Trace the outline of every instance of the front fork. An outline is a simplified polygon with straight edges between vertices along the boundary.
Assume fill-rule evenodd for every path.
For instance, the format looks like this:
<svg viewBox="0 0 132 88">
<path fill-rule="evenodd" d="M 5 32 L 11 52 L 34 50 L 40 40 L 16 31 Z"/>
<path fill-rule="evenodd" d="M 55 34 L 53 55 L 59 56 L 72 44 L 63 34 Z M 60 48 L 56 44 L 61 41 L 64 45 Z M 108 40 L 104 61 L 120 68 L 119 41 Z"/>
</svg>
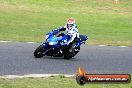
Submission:
<svg viewBox="0 0 132 88">
<path fill-rule="evenodd" d="M 50 49 L 48 44 L 46 43 L 41 44 L 43 45 L 43 55 L 47 55 L 46 54 L 49 50 Z"/>
</svg>

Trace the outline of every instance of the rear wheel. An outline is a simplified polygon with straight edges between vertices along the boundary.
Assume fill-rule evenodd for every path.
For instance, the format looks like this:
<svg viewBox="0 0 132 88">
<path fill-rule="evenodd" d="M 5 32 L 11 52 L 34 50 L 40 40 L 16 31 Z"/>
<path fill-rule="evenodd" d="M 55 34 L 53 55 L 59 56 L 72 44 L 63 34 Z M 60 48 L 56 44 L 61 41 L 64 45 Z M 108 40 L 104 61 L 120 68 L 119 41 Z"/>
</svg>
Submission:
<svg viewBox="0 0 132 88">
<path fill-rule="evenodd" d="M 75 47 L 74 49 L 72 45 L 69 49 L 68 47 L 68 51 L 67 49 L 65 55 L 64 53 L 64 58 L 69 60 L 70 59 L 76 55 L 75 51 Z"/>
<path fill-rule="evenodd" d="M 79 46 L 75 48 L 75 55 L 79 52 L 80 48 L 80 46 Z"/>
<path fill-rule="evenodd" d="M 64 54 L 64 58 L 68 60 L 72 58 L 72 57 L 71 53 L 67 52 Z"/>
<path fill-rule="evenodd" d="M 34 54 L 35 58 L 39 58 L 43 57 L 43 45 L 40 45 L 34 52 Z"/>
</svg>

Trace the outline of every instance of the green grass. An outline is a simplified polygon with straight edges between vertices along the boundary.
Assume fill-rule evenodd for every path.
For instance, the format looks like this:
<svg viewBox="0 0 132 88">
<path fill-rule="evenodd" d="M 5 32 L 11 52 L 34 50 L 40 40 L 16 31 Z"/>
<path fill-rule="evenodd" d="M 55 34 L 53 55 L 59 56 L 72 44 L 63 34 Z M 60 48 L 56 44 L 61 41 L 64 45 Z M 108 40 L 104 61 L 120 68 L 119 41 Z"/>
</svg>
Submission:
<svg viewBox="0 0 132 88">
<path fill-rule="evenodd" d="M 113 0 L 0 0 L 0 40 L 22 41 L 28 41 L 43 42 L 44 34 L 55 28 L 65 25 L 66 21 L 67 18 L 72 17 L 76 19 L 80 34 L 85 34 L 89 36 L 89 39 L 88 44 L 97 44 L 118 45 L 127 45 L 132 46 L 132 1 L 130 0 L 119 0 L 119 3 L 117 4 L 114 3 Z"/>
<path fill-rule="evenodd" d="M 48 78 L 31 78 L 15 79 L 0 79 L 0 88 L 132 88 L 132 83 L 126 84 L 86 84 L 83 86 L 78 85 L 76 82 L 75 78 L 71 78 L 59 77 L 50 77 Z"/>
</svg>

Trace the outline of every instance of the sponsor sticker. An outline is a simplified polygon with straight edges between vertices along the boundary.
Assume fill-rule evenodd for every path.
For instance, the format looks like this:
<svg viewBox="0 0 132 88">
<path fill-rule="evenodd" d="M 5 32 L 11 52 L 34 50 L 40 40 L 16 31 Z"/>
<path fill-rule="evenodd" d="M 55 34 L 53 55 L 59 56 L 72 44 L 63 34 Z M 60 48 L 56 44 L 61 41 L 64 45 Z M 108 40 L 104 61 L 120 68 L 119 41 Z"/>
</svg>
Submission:
<svg viewBox="0 0 132 88">
<path fill-rule="evenodd" d="M 120 84 L 125 83 L 130 83 L 131 81 L 131 76 L 128 74 L 87 74 L 85 70 L 83 68 L 79 67 L 78 70 L 76 77 L 76 80 L 78 84 L 83 85 L 87 83 L 87 84 L 96 83 L 122 83 Z"/>
</svg>

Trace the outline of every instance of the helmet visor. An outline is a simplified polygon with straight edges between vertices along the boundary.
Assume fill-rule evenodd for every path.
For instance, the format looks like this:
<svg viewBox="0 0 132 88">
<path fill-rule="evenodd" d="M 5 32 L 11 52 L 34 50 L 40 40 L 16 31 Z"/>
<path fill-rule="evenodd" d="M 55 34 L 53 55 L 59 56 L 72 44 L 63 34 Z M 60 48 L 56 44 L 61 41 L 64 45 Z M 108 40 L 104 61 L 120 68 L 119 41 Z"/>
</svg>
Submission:
<svg viewBox="0 0 132 88">
<path fill-rule="evenodd" d="M 72 29 L 74 25 L 72 24 L 67 24 L 67 27 L 70 31 Z"/>
</svg>

